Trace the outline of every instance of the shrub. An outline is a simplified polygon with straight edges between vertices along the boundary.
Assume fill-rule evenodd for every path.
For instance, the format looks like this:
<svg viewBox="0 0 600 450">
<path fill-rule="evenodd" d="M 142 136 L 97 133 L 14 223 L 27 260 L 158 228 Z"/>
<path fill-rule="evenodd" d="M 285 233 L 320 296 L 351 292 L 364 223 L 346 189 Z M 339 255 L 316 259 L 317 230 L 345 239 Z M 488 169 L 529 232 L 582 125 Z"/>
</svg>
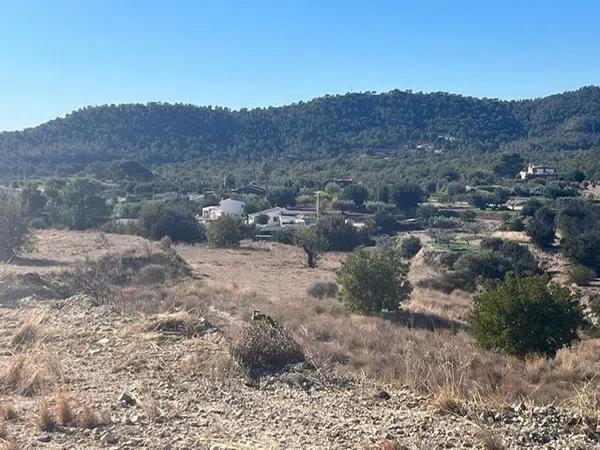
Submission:
<svg viewBox="0 0 600 450">
<path fill-rule="evenodd" d="M 342 216 L 327 216 L 319 219 L 314 228 L 317 234 L 323 238 L 327 243 L 327 250 L 340 251 L 350 251 L 363 243 L 364 239 L 362 234 L 351 224 L 346 222 Z"/>
<path fill-rule="evenodd" d="M 24 252 L 32 250 L 34 242 L 29 222 L 20 202 L 15 198 L 5 195 L 0 196 L 0 261 L 7 261 L 19 255 Z"/>
<path fill-rule="evenodd" d="M 473 206 L 482 210 L 484 210 L 489 206 L 487 205 L 494 202 L 493 195 L 485 191 L 479 190 L 472 193 L 469 197 L 469 203 Z"/>
<path fill-rule="evenodd" d="M 365 186 L 358 184 L 353 184 L 343 189 L 342 194 L 343 199 L 352 201 L 356 206 L 362 206 L 368 198 L 369 194 L 368 190 Z"/>
<path fill-rule="evenodd" d="M 522 217 L 518 215 L 513 215 L 507 212 L 503 217 L 503 221 L 502 228 L 507 231 L 523 231 L 525 227 Z"/>
<path fill-rule="evenodd" d="M 237 247 L 244 235 L 243 225 L 240 219 L 227 215 L 226 215 L 210 223 L 207 228 L 206 232 L 209 243 L 216 247 Z"/>
<path fill-rule="evenodd" d="M 376 211 L 371 222 L 370 226 L 373 232 L 379 234 L 385 234 L 392 235 L 397 231 L 398 227 L 398 223 L 395 217 L 389 210 L 385 210 L 381 209 Z"/>
<path fill-rule="evenodd" d="M 335 198 L 337 199 L 332 200 L 330 206 L 331 209 L 334 210 L 339 211 L 343 214 L 345 212 L 349 211 L 353 211 L 356 207 L 355 203 L 350 200 L 339 199 Z"/>
<path fill-rule="evenodd" d="M 282 187 L 269 190 L 267 195 L 267 199 L 272 206 L 282 206 L 280 207 L 292 206 L 296 204 L 296 199 L 299 191 L 295 188 L 289 187 Z"/>
<path fill-rule="evenodd" d="M 87 259 L 76 265 L 74 269 L 63 274 L 64 282 L 68 289 L 67 295 L 83 293 L 91 296 L 97 304 L 103 303 L 114 294 L 115 286 L 124 286 L 134 284 L 146 284 L 149 276 L 155 279 L 162 278 L 166 281 L 184 278 L 191 275 L 191 269 L 187 264 L 174 250 L 169 248 L 139 256 L 134 253 L 127 253 L 119 255 L 108 255 L 96 260 Z M 147 266 L 156 266 L 148 273 L 140 275 Z M 159 270 L 162 274 L 158 274 Z"/>
<path fill-rule="evenodd" d="M 529 220 L 525 228 L 526 234 L 531 237 L 535 243 L 542 247 L 546 247 L 552 244 L 555 238 L 555 214 L 553 210 L 548 207 L 542 207 L 536 211 L 534 217 Z"/>
<path fill-rule="evenodd" d="M 295 233 L 293 229 L 289 228 L 279 228 L 272 232 L 272 237 L 274 241 L 284 244 L 291 245 L 295 243 Z"/>
<path fill-rule="evenodd" d="M 100 226 L 107 220 L 110 210 L 105 200 L 101 195 L 103 189 L 101 184 L 96 181 L 84 178 L 80 178 L 65 182 L 53 180 L 46 185 L 46 193 L 49 199 L 48 207 L 51 219 L 54 223 L 65 226 L 71 229 L 83 230 Z"/>
<path fill-rule="evenodd" d="M 231 355 L 251 377 L 256 371 L 275 370 L 279 369 L 286 365 L 304 361 L 304 352 L 291 336 L 286 329 L 267 315 L 255 312 L 251 322 L 243 328 L 230 349 Z"/>
<path fill-rule="evenodd" d="M 600 271 L 600 231 L 593 230 L 595 231 L 590 231 L 566 236 L 562 243 L 562 249 L 565 255 L 583 265 L 591 268 L 596 271 Z"/>
<path fill-rule="evenodd" d="M 159 240 L 166 236 L 170 237 L 174 242 L 196 242 L 204 240 L 204 231 L 201 225 L 197 221 L 194 213 L 189 208 L 184 205 L 160 202 L 153 202 L 144 206 L 140 212 L 138 224 L 141 235 L 149 239 Z"/>
<path fill-rule="evenodd" d="M 401 253 L 403 257 L 410 259 L 416 255 L 420 250 L 422 246 L 421 240 L 416 236 L 408 236 L 401 241 L 400 246 Z"/>
<path fill-rule="evenodd" d="M 333 298 L 337 296 L 338 292 L 338 287 L 336 283 L 331 281 L 318 281 L 312 283 L 307 289 L 307 294 L 312 297 L 319 298 Z"/>
<path fill-rule="evenodd" d="M 577 264 L 570 267 L 568 271 L 569 279 L 574 283 L 581 286 L 585 286 L 589 285 L 596 276 L 595 272 L 589 268 L 580 264 Z"/>
<path fill-rule="evenodd" d="M 472 222 L 476 219 L 477 215 L 477 214 L 474 210 L 468 209 L 463 212 L 460 217 L 463 221 L 468 222 Z"/>
<path fill-rule="evenodd" d="M 425 193 L 418 185 L 412 184 L 401 184 L 392 188 L 391 196 L 398 209 L 402 211 L 408 211 L 416 208 L 418 204 L 424 201 L 425 197 Z"/>
<path fill-rule="evenodd" d="M 437 216 L 433 216 L 427 220 L 427 224 L 429 228 L 448 229 L 452 229 L 459 228 L 461 224 L 459 220 L 455 218 L 451 217 Z"/>
<path fill-rule="evenodd" d="M 521 213 L 523 217 L 533 217 L 539 208 L 540 209 L 543 205 L 543 204 L 540 200 L 533 198 L 532 199 L 528 199 L 524 204 L 522 208 Z"/>
<path fill-rule="evenodd" d="M 269 221 L 270 217 L 266 214 L 262 213 L 258 215 L 255 220 L 256 224 L 261 225 L 266 225 Z"/>
<path fill-rule="evenodd" d="M 488 285 L 485 290 L 474 298 L 474 308 L 470 320 L 472 331 L 479 345 L 485 349 L 502 351 L 511 355 L 524 356 L 531 353 L 554 356 L 559 349 L 578 340 L 578 329 L 584 324 L 583 313 L 579 300 L 573 297 L 569 289 L 554 283 L 547 284 L 546 278 L 542 277 L 518 278 L 510 275 L 503 281 L 494 285 Z"/>
<path fill-rule="evenodd" d="M 456 181 L 452 181 L 448 183 L 447 187 L 447 191 L 448 195 L 453 196 L 457 196 L 466 193 L 466 188 L 463 184 Z"/>
<path fill-rule="evenodd" d="M 374 312 L 380 312 L 384 310 L 393 311 L 397 310 L 401 302 L 409 298 L 412 288 L 407 279 L 409 266 L 402 262 L 398 253 L 390 249 L 379 247 L 377 248 L 362 248 L 355 251 L 344 260 L 337 272 L 338 283 L 341 287 L 341 299 L 350 310 L 363 313 Z"/>
<path fill-rule="evenodd" d="M 164 283 L 167 279 L 167 276 L 164 265 L 154 264 L 150 264 L 146 266 L 141 268 L 138 273 L 136 279 L 137 284 L 149 285 L 160 284 Z"/>
</svg>

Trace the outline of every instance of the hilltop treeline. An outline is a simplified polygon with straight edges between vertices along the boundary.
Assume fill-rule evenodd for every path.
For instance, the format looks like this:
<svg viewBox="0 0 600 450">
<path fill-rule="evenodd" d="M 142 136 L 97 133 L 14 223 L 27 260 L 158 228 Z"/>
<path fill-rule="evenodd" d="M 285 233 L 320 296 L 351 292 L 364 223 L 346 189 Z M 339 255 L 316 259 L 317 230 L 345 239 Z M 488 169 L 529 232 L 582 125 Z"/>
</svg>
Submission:
<svg viewBox="0 0 600 450">
<path fill-rule="evenodd" d="M 491 152 L 506 149 L 513 151 L 551 151 L 594 148 L 600 145 L 600 87 L 589 87 L 540 99 L 510 102 L 439 93 L 428 94 L 399 91 L 377 94 L 368 92 L 324 97 L 287 106 L 234 111 L 224 108 L 161 103 L 112 105 L 84 108 L 34 128 L 0 134 L 0 168 L 4 170 L 22 169 L 32 173 L 62 169 L 77 171 L 93 163 L 128 159 L 151 165 L 186 162 L 192 160 L 230 161 L 242 158 L 249 161 L 277 157 L 294 161 L 331 158 L 360 153 L 398 153 L 418 146 L 451 152 Z"/>
</svg>

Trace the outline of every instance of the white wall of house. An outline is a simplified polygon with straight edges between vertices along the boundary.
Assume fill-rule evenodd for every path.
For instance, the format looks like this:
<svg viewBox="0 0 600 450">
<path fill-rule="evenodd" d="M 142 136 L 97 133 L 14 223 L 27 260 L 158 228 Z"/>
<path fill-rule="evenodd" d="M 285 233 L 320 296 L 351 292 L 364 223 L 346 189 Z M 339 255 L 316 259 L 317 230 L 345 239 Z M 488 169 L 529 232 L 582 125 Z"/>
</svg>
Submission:
<svg viewBox="0 0 600 450">
<path fill-rule="evenodd" d="M 223 214 L 227 215 L 242 216 L 244 215 L 244 202 L 236 200 L 230 199 L 226 199 L 221 201 L 219 206 L 223 213 Z"/>
</svg>

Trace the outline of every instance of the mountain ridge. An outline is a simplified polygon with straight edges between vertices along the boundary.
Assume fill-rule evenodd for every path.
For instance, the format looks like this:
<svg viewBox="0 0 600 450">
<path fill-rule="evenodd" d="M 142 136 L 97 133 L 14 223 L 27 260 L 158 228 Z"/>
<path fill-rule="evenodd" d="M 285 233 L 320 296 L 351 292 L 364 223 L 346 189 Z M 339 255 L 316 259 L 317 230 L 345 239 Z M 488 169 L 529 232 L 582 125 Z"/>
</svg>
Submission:
<svg viewBox="0 0 600 450">
<path fill-rule="evenodd" d="M 242 157 L 252 160 L 276 156 L 313 157 L 331 157 L 383 148 L 395 153 L 425 142 L 443 150 L 489 152 L 508 150 L 520 151 L 542 149 L 546 151 L 600 148 L 600 86 L 587 86 L 576 90 L 528 100 L 505 100 L 482 98 L 439 92 L 428 93 L 394 90 L 383 93 L 368 92 L 328 95 L 283 106 L 233 110 L 229 108 L 160 102 L 94 106 L 85 107 L 32 128 L 0 133 L 0 169 L 27 166 L 80 168 L 96 161 L 135 160 L 149 164 L 176 163 L 199 159 L 230 160 Z"/>
</svg>

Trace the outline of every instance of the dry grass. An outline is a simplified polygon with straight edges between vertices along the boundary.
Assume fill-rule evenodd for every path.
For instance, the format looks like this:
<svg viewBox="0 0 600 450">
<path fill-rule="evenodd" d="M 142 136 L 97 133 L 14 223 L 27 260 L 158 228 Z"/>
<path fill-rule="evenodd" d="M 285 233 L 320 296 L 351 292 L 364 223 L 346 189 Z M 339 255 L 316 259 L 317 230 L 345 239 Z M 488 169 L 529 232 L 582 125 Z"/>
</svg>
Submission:
<svg viewBox="0 0 600 450">
<path fill-rule="evenodd" d="M 106 418 L 96 413 L 93 409 L 88 406 L 83 406 L 77 415 L 75 423 L 79 428 L 88 429 L 93 429 L 105 425 L 109 422 Z"/>
<path fill-rule="evenodd" d="M 249 294 L 241 294 L 235 289 L 218 289 L 197 280 L 186 280 L 178 284 L 153 290 L 142 287 L 132 288 L 126 296 L 132 303 L 132 309 L 158 314 L 177 308 L 200 313 L 233 340 L 249 322 L 253 309 L 264 311 L 283 324 L 303 350 L 306 357 L 318 367 L 339 375 L 373 380 L 394 385 L 405 385 L 436 398 L 443 389 L 450 390 L 459 403 L 482 402 L 496 406 L 523 400 L 536 404 L 573 403 L 579 389 L 592 380 L 589 389 L 598 388 L 600 380 L 594 378 L 595 373 L 600 373 L 600 340 L 588 340 L 560 351 L 555 359 L 531 358 L 525 361 L 479 349 L 466 329 L 461 329 L 459 318 L 466 310 L 466 300 L 459 295 L 457 310 L 444 313 L 445 317 L 454 316 L 457 320 L 441 317 L 442 309 L 435 315 L 422 307 L 416 310 L 409 304 L 397 322 L 379 317 L 350 315 L 336 299 L 315 300 L 304 296 L 272 299 Z M 211 373 L 211 362 L 192 358 L 185 363 L 190 370 L 202 373 Z M 214 362 L 223 368 L 228 366 L 220 348 L 216 345 Z M 451 305 L 452 296 L 444 297 L 447 304 Z"/>
<path fill-rule="evenodd" d="M 18 412 L 14 404 L 10 403 L 4 403 L 0 408 L 0 421 L 10 421 L 16 419 L 18 416 Z"/>
<path fill-rule="evenodd" d="M 43 432 L 48 432 L 54 430 L 56 426 L 56 421 L 54 416 L 51 411 L 48 403 L 46 399 L 41 399 L 38 403 L 37 408 L 37 412 L 35 418 L 35 424 L 38 429 Z"/>
<path fill-rule="evenodd" d="M 454 384 L 447 384 L 439 389 L 438 393 L 434 398 L 431 403 L 436 412 L 441 413 L 447 413 L 459 415 L 465 415 L 465 409 L 459 392 L 457 392 Z"/>
<path fill-rule="evenodd" d="M 28 346 L 40 340 L 43 336 L 42 324 L 46 319 L 46 314 L 41 311 L 33 311 L 24 318 L 17 328 L 11 339 L 11 345 L 14 347 L 19 347 Z"/>
<path fill-rule="evenodd" d="M 504 450 L 506 449 L 501 438 L 495 434 L 492 430 L 485 428 L 480 431 L 478 435 L 479 440 L 480 440 L 484 450 Z"/>
<path fill-rule="evenodd" d="M 0 441 L 6 441 L 8 438 L 9 437 L 7 429 L 5 424 L 4 423 L 0 423 Z"/>
<path fill-rule="evenodd" d="M 65 426 L 75 423 L 75 415 L 71 405 L 71 399 L 69 395 L 64 392 L 60 392 L 57 396 L 56 401 L 56 415 L 58 424 Z"/>
<path fill-rule="evenodd" d="M 31 354 L 19 354 L 12 356 L 0 373 L 0 390 L 26 396 L 31 396 L 39 393 L 47 380 L 47 378 L 43 373 L 44 368 L 39 365 L 39 361 Z"/>
<path fill-rule="evenodd" d="M 0 449 L 5 450 L 23 450 L 24 448 L 21 444 L 16 441 L 8 440 L 7 441 L 3 443 L 0 447 Z"/>
<path fill-rule="evenodd" d="M 171 313 L 159 314 L 146 319 L 142 325 L 142 331 L 147 332 L 153 332 L 163 334 L 191 336 L 199 336 L 208 330 L 210 325 L 199 317 L 194 316 L 187 311 L 180 311 Z"/>
<path fill-rule="evenodd" d="M 216 333 L 205 335 L 201 340 L 199 338 L 197 346 L 194 342 L 190 343 L 190 347 L 193 351 L 183 362 L 182 367 L 194 377 L 199 376 L 221 379 L 235 373 L 235 366 L 233 361 L 229 352 L 229 345 L 223 337 Z"/>
</svg>

